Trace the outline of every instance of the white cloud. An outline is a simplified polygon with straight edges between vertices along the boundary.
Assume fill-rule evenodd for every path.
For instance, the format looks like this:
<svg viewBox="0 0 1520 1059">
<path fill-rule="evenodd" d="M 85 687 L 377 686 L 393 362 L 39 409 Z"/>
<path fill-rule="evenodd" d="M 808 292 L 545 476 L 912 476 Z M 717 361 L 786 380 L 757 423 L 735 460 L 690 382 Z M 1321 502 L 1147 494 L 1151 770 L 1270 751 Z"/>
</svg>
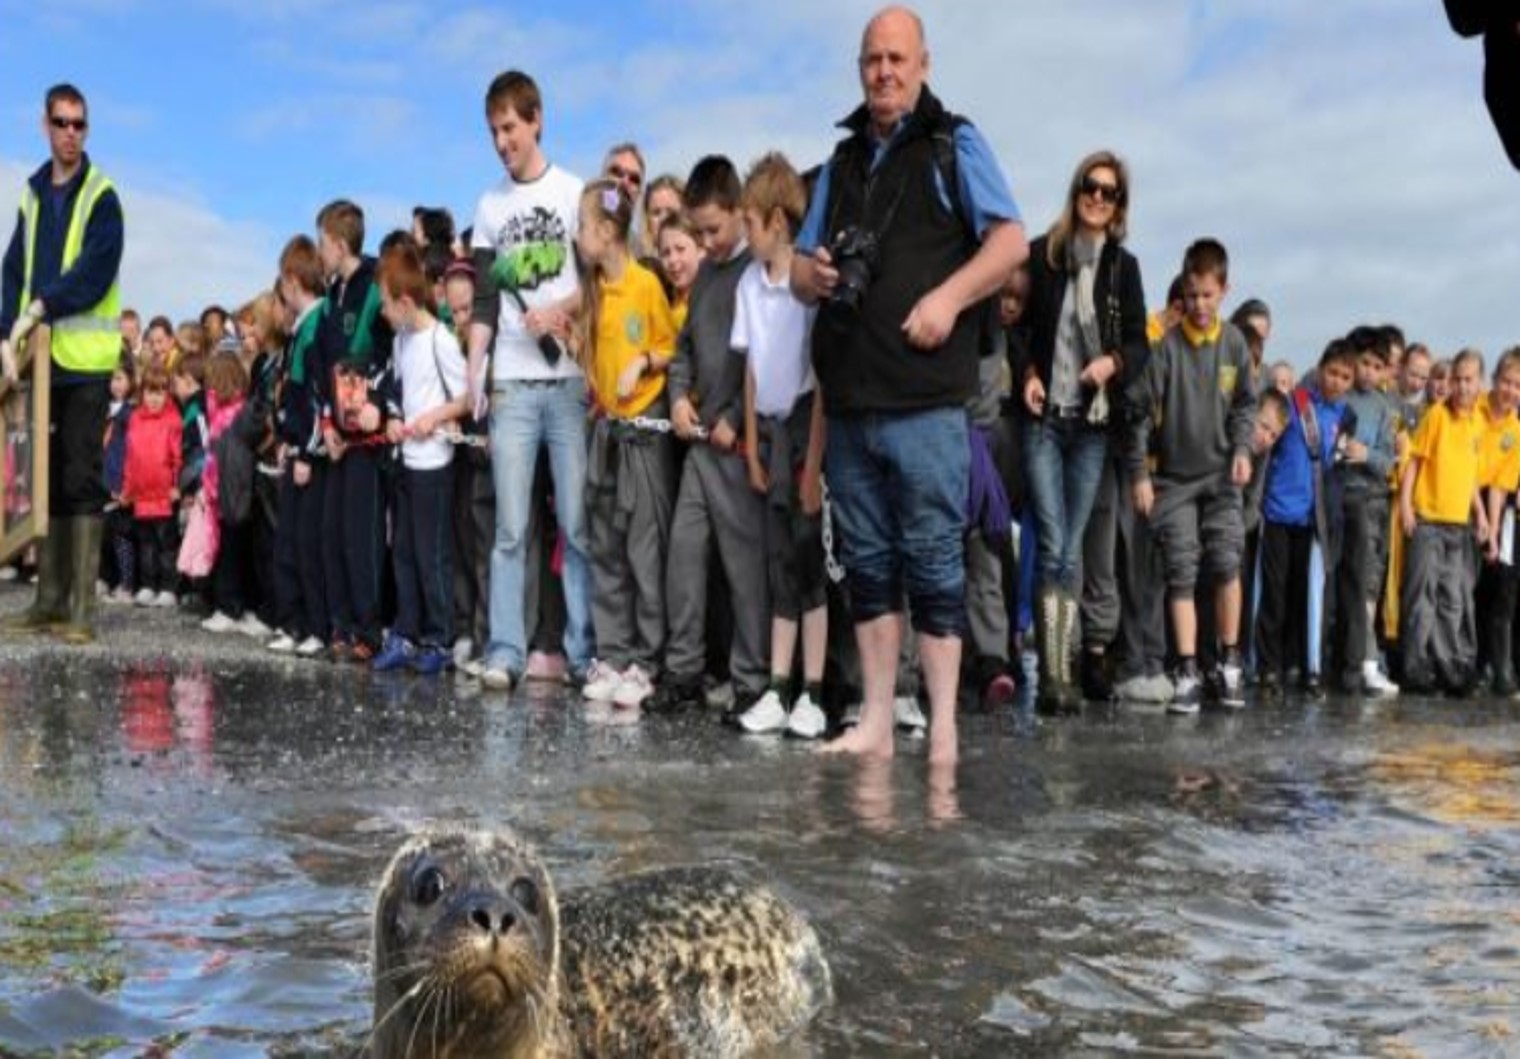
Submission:
<svg viewBox="0 0 1520 1059">
<path fill-rule="evenodd" d="M 123 176 L 117 180 L 126 218 L 127 237 L 121 276 L 124 304 L 137 308 L 145 317 L 162 313 L 176 320 L 191 318 L 211 302 L 236 303 L 268 287 L 273 281 L 278 247 L 272 234 L 258 225 L 228 219 L 208 205 L 185 193 L 143 186 Z M 0 229 L 9 241 L 22 185 L 36 166 L 0 158 Z"/>
</svg>

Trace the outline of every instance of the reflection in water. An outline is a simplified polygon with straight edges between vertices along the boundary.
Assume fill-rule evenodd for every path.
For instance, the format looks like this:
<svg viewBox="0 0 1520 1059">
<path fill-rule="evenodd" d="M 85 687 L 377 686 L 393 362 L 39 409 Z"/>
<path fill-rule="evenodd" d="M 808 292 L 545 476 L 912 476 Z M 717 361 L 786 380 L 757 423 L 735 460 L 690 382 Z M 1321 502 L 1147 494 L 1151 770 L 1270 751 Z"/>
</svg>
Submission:
<svg viewBox="0 0 1520 1059">
<path fill-rule="evenodd" d="M 589 706 L 554 688 L 508 698 L 471 687 L 312 665 L 220 672 L 162 664 L 50 664 L 0 672 L 0 1053 L 109 1050 L 138 1055 L 157 1043 L 201 1054 L 354 1054 L 369 1020 L 367 944 L 372 887 L 401 836 L 423 823 L 512 824 L 536 842 L 567 889 L 636 869 L 718 860 L 777 885 L 818 923 L 834 966 L 840 998 L 799 1047 L 803 1055 L 1065 1055 L 1115 1052 L 1224 1055 L 1501 1053 L 1514 1039 L 1512 997 L 1520 982 L 1520 923 L 1512 901 L 1520 879 L 1520 722 L 1483 714 L 1296 704 L 1186 722 L 1114 709 L 1054 722 L 1019 713 L 963 720 L 965 753 L 958 773 L 928 771 L 920 747 L 887 764 L 822 761 L 791 741 L 739 739 L 707 717 L 661 718 Z"/>
</svg>

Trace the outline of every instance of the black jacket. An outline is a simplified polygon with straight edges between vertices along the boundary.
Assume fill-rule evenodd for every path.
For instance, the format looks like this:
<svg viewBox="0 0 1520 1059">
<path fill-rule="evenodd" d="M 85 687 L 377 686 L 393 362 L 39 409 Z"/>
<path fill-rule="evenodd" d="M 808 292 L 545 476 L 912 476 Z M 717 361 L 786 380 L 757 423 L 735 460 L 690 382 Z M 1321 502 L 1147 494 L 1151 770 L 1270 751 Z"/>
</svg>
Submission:
<svg viewBox="0 0 1520 1059">
<path fill-rule="evenodd" d="M 1118 411 L 1128 411 L 1124 397 L 1142 375 L 1151 352 L 1146 335 L 1146 303 L 1138 260 L 1121 246 L 1110 239 L 1103 248 L 1095 279 L 1094 300 L 1098 311 L 1101 342 L 1105 353 L 1117 350 L 1123 362 L 1122 374 L 1109 384 L 1111 407 Z M 1022 345 L 1021 361 L 1012 362 L 1014 388 L 1019 407 L 1023 408 L 1023 391 L 1029 372 L 1036 374 L 1049 389 L 1058 327 L 1070 276 L 1064 267 L 1052 268 L 1047 261 L 1048 236 L 1041 236 L 1031 244 L 1029 261 L 1030 289 L 1021 327 L 1027 334 L 1027 343 L 1010 343 L 1010 355 Z M 1110 306 L 1117 274 L 1117 326 Z M 1094 397 L 1097 391 L 1084 389 L 1084 405 Z"/>
</svg>

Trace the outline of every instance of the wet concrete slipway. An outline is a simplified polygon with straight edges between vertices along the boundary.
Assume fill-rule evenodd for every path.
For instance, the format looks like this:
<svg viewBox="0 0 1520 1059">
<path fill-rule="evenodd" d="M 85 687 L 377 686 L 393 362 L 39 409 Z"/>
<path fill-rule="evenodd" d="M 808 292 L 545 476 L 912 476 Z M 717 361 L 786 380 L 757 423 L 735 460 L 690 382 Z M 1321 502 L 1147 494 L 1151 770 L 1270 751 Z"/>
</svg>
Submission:
<svg viewBox="0 0 1520 1059">
<path fill-rule="evenodd" d="M 650 866 L 724 861 L 775 884 L 818 923 L 836 975 L 838 1001 L 786 1055 L 966 1055 L 1475 1056 L 1520 1054 L 1520 707 L 1498 703 L 1302 701 L 1187 719 L 1106 707 L 1066 721 L 1037 720 L 1027 706 L 963 724 L 964 759 L 954 791 L 928 782 L 922 746 L 901 740 L 898 761 L 883 770 L 818 759 L 796 744 L 738 737 L 707 717 L 633 719 L 590 710 L 563 692 L 530 690 L 507 698 L 452 680 L 385 679 L 325 664 L 275 661 L 241 640 L 210 637 L 178 615 L 112 609 L 98 646 L 68 653 L 39 640 L 0 641 L 0 1054 L 355 1055 L 369 1025 L 368 929 L 372 886 L 401 837 L 429 820 L 515 825 L 539 844 L 564 889 Z M 0 611 L 20 606 L 24 593 L 7 590 Z"/>
</svg>

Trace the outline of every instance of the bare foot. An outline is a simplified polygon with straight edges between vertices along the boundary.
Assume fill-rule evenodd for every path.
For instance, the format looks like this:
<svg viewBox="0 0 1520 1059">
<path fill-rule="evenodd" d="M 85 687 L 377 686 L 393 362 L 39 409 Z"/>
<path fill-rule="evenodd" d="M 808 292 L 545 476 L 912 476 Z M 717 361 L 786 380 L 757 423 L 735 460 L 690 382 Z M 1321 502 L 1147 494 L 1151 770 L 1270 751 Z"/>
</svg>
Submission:
<svg viewBox="0 0 1520 1059">
<path fill-rule="evenodd" d="M 837 738 L 818 747 L 816 753 L 829 756 L 840 755 L 852 755 L 873 760 L 891 760 L 895 750 L 893 732 L 891 725 L 869 727 L 863 722 Z"/>
<path fill-rule="evenodd" d="M 957 794 L 955 765 L 941 766 L 931 763 L 928 770 L 928 789 L 927 812 L 931 824 L 942 825 L 953 823 L 961 819 L 962 815 Z"/>
<path fill-rule="evenodd" d="M 931 726 L 928 762 L 931 770 L 954 770 L 958 762 L 958 741 L 954 728 L 947 733 L 941 727 Z"/>
</svg>

